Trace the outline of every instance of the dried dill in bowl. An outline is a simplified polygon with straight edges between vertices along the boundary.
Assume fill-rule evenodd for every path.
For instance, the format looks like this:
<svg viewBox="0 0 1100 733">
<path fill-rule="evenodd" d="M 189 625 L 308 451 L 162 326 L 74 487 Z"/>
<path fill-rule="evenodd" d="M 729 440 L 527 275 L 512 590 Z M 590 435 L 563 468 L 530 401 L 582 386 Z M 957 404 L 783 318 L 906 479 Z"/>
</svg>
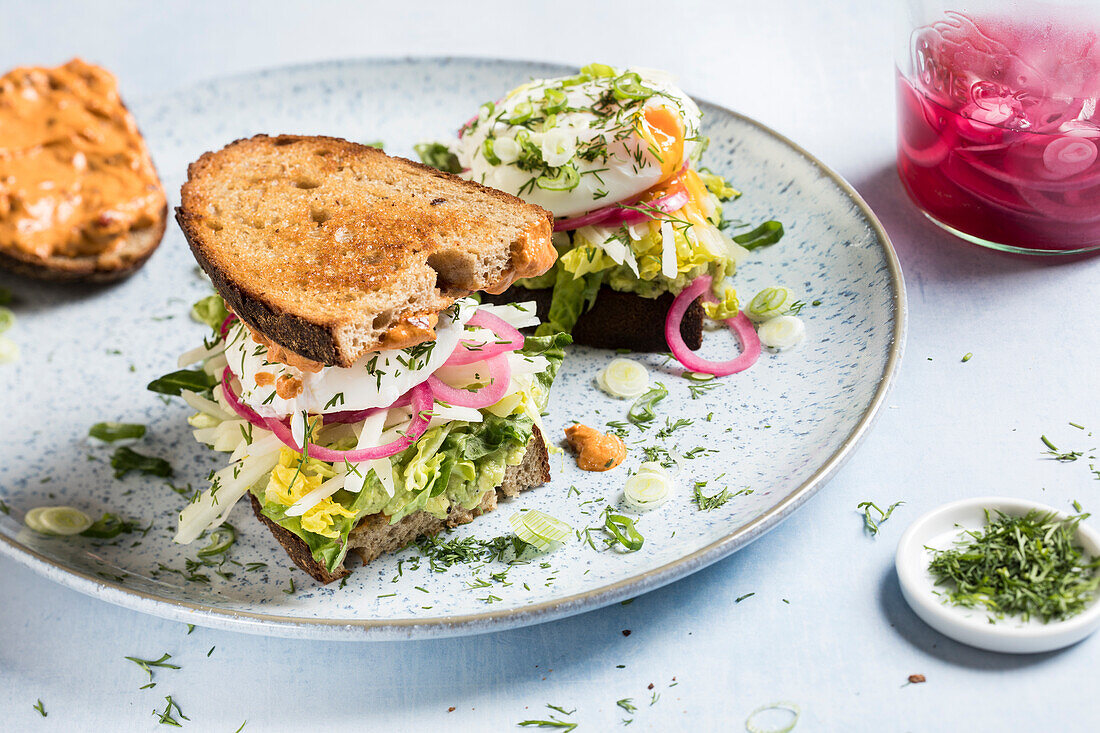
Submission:
<svg viewBox="0 0 1100 733">
<path fill-rule="evenodd" d="M 981 530 L 966 530 L 951 550 L 928 549 L 934 553 L 928 569 L 936 579 L 936 585 L 950 588 L 941 594 L 948 603 L 969 608 L 984 608 L 997 618 L 1016 616 L 1026 621 L 1035 616 L 1046 622 L 1066 619 L 1083 611 L 1096 597 L 1100 581 L 1100 557 L 1089 557 L 1076 541 L 1078 525 L 1088 517 L 1087 512 L 1061 519 L 1057 513 L 1033 510 L 1022 516 L 1012 516 L 999 511 L 985 510 L 986 526 Z"/>
</svg>

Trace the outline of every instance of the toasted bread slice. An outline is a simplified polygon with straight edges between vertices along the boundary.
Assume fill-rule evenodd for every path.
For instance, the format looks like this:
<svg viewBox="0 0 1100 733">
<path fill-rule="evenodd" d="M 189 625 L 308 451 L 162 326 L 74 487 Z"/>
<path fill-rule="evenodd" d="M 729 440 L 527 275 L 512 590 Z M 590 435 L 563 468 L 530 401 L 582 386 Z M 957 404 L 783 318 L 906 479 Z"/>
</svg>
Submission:
<svg viewBox="0 0 1100 733">
<path fill-rule="evenodd" d="M 667 352 L 669 348 L 664 333 L 665 320 L 674 298 L 667 293 L 653 300 L 603 287 L 599 292 L 591 310 L 581 314 L 572 331 L 573 343 L 608 349 L 627 349 L 638 352 Z M 552 289 L 531 289 L 515 286 L 501 294 L 482 296 L 482 302 L 502 304 L 512 302 L 535 301 L 540 320 L 547 321 L 552 295 Z M 681 323 L 681 334 L 687 346 L 694 351 L 701 347 L 704 315 L 701 300 L 697 299 L 688 308 Z"/>
<path fill-rule="evenodd" d="M 176 217 L 196 257 L 223 297 L 242 320 L 282 347 L 322 364 L 350 367 L 366 351 L 406 346 L 432 338 L 435 315 L 459 298 L 477 290 L 501 292 L 516 279 L 547 271 L 557 257 L 551 243 L 552 215 L 517 198 L 369 147 L 336 138 L 258 135 L 204 155 L 190 166 Z"/>
<path fill-rule="evenodd" d="M 422 536 L 433 536 L 446 527 L 452 527 L 472 521 L 476 517 L 496 508 L 498 497 L 514 497 L 523 491 L 546 483 L 550 478 L 548 450 L 541 432 L 536 425 L 523 460 L 520 464 L 508 467 L 501 485 L 494 491 L 487 491 L 479 506 L 471 510 L 453 506 L 446 519 L 439 519 L 424 510 L 414 513 L 391 525 L 385 515 L 377 514 L 366 517 L 349 533 L 349 549 L 357 553 L 365 565 L 385 553 L 399 550 Z M 326 584 L 347 576 L 349 572 L 344 565 L 330 572 L 314 559 L 308 546 L 297 536 L 262 514 L 260 502 L 249 492 L 254 514 L 267 527 L 297 565 L 319 582 Z"/>
<path fill-rule="evenodd" d="M 155 225 L 130 231 L 116 249 L 109 253 L 75 257 L 56 255 L 45 258 L 34 257 L 16 249 L 0 247 L 0 267 L 21 275 L 47 281 L 103 283 L 113 282 L 129 276 L 142 266 L 159 246 L 166 227 L 167 209 L 165 204 Z"/>
<path fill-rule="evenodd" d="M 151 255 L 162 239 L 167 215 L 166 198 L 148 150 L 134 119 L 119 97 L 116 79 L 103 68 L 76 59 L 56 68 L 18 68 L 0 77 L 0 190 L 0 267 L 28 276 L 46 280 L 101 282 L 117 280 L 134 273 Z"/>
</svg>

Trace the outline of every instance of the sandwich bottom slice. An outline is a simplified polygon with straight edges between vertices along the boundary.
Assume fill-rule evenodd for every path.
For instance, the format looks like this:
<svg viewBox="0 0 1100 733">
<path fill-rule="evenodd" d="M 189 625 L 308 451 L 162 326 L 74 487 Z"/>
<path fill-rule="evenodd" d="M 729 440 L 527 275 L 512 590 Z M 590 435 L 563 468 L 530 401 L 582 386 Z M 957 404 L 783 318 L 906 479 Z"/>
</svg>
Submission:
<svg viewBox="0 0 1100 733">
<path fill-rule="evenodd" d="M 550 480 L 548 448 L 538 427 L 534 425 L 532 435 L 520 463 L 507 466 L 502 482 L 494 489 L 485 491 L 477 506 L 468 509 L 458 504 L 452 504 L 443 517 L 424 510 L 413 512 L 393 524 L 383 512 L 363 517 L 348 534 L 347 548 L 357 554 L 365 565 L 385 553 L 397 551 L 422 537 L 432 536 L 447 528 L 451 528 L 470 522 L 476 517 L 497 508 L 498 498 L 513 498 L 523 491 L 542 485 Z M 267 527 L 297 565 L 319 582 L 326 584 L 347 576 L 350 572 L 342 565 L 330 570 L 316 559 L 308 544 L 301 537 L 283 526 L 264 512 L 264 503 L 253 492 L 249 496 L 254 514 Z"/>
<path fill-rule="evenodd" d="M 243 322 L 227 317 L 221 298 L 213 296 L 195 307 L 216 330 L 211 340 L 181 358 L 181 366 L 201 362 L 201 369 L 183 369 L 157 382 L 189 385 L 178 392 L 197 412 L 188 419 L 197 440 L 230 455 L 230 465 L 211 474 L 211 488 L 195 496 L 180 514 L 176 542 L 191 543 L 225 522 L 237 501 L 248 494 L 254 514 L 269 529 L 297 565 L 322 584 L 347 576 L 346 558 L 351 550 L 366 563 L 428 535 L 462 524 L 496 508 L 498 501 L 549 481 L 548 451 L 541 418 L 570 337 L 564 334 L 526 337 L 519 348 L 482 325 L 490 321 L 517 329 L 537 325 L 533 304 L 482 305 L 465 298 L 441 314 L 436 340 L 401 349 L 372 353 L 349 368 L 325 367 L 313 373 L 275 360 Z M 387 457 L 365 457 L 355 453 L 388 446 L 398 451 Z M 495 391 L 480 399 L 477 394 L 495 384 Z"/>
</svg>

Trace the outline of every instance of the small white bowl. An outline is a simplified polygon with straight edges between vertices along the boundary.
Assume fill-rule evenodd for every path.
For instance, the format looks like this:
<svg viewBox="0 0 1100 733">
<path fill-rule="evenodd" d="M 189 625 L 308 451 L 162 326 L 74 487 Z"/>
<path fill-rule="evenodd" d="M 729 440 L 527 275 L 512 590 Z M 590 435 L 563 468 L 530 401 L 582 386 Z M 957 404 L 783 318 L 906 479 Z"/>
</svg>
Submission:
<svg viewBox="0 0 1100 733">
<path fill-rule="evenodd" d="M 895 564 L 903 596 L 916 614 L 937 631 L 961 643 L 995 652 L 1030 653 L 1053 651 L 1080 641 L 1100 627 L 1100 600 L 1096 599 L 1082 612 L 1065 620 L 1045 623 L 1035 618 L 1027 622 L 1008 616 L 989 624 L 990 613 L 983 609 L 972 609 L 946 604 L 933 591 L 940 590 L 928 568 L 933 555 L 926 547 L 942 550 L 952 547 L 963 528 L 976 530 L 985 526 L 985 509 L 998 510 L 1010 515 L 1021 516 L 1034 509 L 1055 513 L 1063 518 L 1069 515 L 1042 504 L 1023 500 L 999 497 L 980 497 L 945 504 L 921 516 L 905 531 L 898 544 Z M 1077 542 L 1089 555 L 1100 556 L 1100 532 L 1082 523 L 1078 525 Z"/>
</svg>

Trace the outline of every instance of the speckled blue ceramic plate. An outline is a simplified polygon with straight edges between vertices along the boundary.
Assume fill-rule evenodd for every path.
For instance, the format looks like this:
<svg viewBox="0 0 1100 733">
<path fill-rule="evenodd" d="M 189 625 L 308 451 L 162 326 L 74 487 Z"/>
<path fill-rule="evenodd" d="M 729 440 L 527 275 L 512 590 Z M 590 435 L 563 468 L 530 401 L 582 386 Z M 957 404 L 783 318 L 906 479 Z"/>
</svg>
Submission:
<svg viewBox="0 0 1100 733">
<path fill-rule="evenodd" d="M 737 275 L 736 286 L 745 295 L 777 283 L 796 289 L 804 301 L 808 340 L 791 352 L 764 355 L 755 367 L 699 395 L 659 355 L 643 358 L 671 394 L 658 408 L 659 420 L 684 417 L 694 421 L 661 440 L 651 428 L 630 453 L 627 466 L 640 462 L 643 445 L 658 445 L 682 458 L 676 497 L 636 521 L 646 541 L 638 552 L 598 551 L 580 539 L 524 565 L 457 566 L 436 573 L 411 549 L 356 570 L 344 586 L 321 587 L 293 566 L 268 532 L 240 505 L 230 519 L 240 530 L 226 579 L 206 569 L 207 582 L 187 581 L 180 572 L 197 549 L 171 543 L 175 514 L 185 500 L 159 479 L 134 475 L 116 480 L 108 464 L 109 450 L 88 444 L 88 427 L 101 420 L 146 423 L 149 430 L 139 449 L 171 460 L 176 487 L 198 486 L 225 458 L 195 443 L 184 420 L 190 411 L 180 400 L 164 401 L 144 388 L 151 379 L 174 368 L 177 354 L 200 343 L 204 328 L 187 318 L 190 302 L 210 292 L 173 222 L 153 259 L 129 281 L 110 287 L 48 287 L 4 277 L 0 282 L 15 292 L 18 324 L 10 334 L 23 348 L 20 362 L 0 368 L 2 426 L 0 495 L 11 513 L 0 516 L 0 550 L 55 581 L 119 605 L 195 624 L 267 634 L 324 639 L 385 639 L 467 634 L 545 621 L 622 600 L 694 572 L 761 536 L 804 502 L 847 458 L 880 409 L 900 359 L 905 321 L 903 284 L 895 254 L 875 217 L 848 184 L 795 145 L 753 121 L 711 104 L 703 104 L 705 130 L 712 140 L 705 163 L 728 176 L 745 196 L 727 205 L 727 216 L 749 222 L 779 218 L 788 232 L 780 244 L 759 252 Z M 255 133 L 321 133 L 362 141 L 383 140 L 389 152 L 408 156 L 417 141 L 447 136 L 483 102 L 532 77 L 571 73 L 563 67 L 534 63 L 465 59 L 355 60 L 276 70 L 204 84 L 181 92 L 132 103 L 174 206 L 189 163 L 203 152 Z M 625 468 L 604 474 L 583 473 L 564 455 L 553 458 L 553 480 L 454 533 L 489 538 L 508 533 L 507 517 L 519 507 L 538 507 L 580 529 L 598 524 L 601 507 L 620 501 Z M 571 419 L 595 425 L 624 419 L 628 405 L 601 394 L 592 381 L 613 353 L 574 347 L 557 382 L 546 423 L 554 438 Z M 24 511 L 43 504 L 71 504 L 94 516 L 111 510 L 153 526 L 146 536 L 126 535 L 116 542 L 41 537 L 21 528 Z M 715 510 L 701 512 L 690 498 L 695 480 L 708 481 L 705 492 L 746 490 Z M 704 348 L 713 358 L 730 345 L 728 334 L 713 333 Z M 263 570 L 245 571 L 252 562 L 267 563 Z"/>
</svg>

